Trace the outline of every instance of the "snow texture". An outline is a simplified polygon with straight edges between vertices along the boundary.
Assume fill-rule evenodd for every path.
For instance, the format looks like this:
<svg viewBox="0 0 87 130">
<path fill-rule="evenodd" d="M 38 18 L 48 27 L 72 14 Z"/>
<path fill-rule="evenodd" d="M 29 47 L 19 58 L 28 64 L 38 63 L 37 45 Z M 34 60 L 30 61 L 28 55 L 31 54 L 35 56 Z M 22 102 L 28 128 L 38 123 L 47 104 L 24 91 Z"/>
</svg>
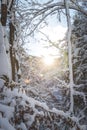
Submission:
<svg viewBox="0 0 87 130">
<path fill-rule="evenodd" d="M 15 86 L 15 89 L 14 87 L 12 91 L 10 88 L 5 87 L 4 85 L 3 90 L 1 90 L 0 99 L 0 129 L 5 130 L 20 130 L 18 129 L 25 130 L 35 130 L 33 129 L 37 128 L 37 130 L 46 130 L 49 128 L 49 130 L 54 130 L 59 128 L 63 130 L 63 129 L 65 130 L 66 128 L 70 130 L 77 130 L 77 127 L 81 129 L 82 130 L 86 130 L 86 125 L 81 125 L 79 124 L 79 120 L 81 119 L 81 115 L 80 118 L 73 115 L 68 111 L 63 111 L 64 104 L 63 106 L 60 110 L 56 108 L 56 105 L 55 105 L 51 108 L 50 109 L 49 104 L 52 102 L 52 104 L 59 103 L 60 103 L 59 106 L 64 100 L 62 92 L 64 88 L 63 89 L 61 88 L 46 88 L 42 87 L 39 89 L 40 86 L 35 87 L 27 86 L 24 89 L 21 85 L 19 86 Z M 45 95 L 49 100 L 49 96 L 47 95 L 51 95 L 52 96 L 52 100 L 54 100 L 54 103 L 50 100 L 48 104 L 46 100 L 45 99 Z M 3 87 L 4 80 L 0 80 L 1 81 L 0 83 Z M 37 93 L 35 93 L 34 92 L 35 88 L 37 91 Z M 32 93 L 34 93 L 34 95 L 34 96 L 30 94 Z M 49 93 L 47 91 L 48 89 Z M 66 124 L 63 123 L 66 122 Z M 67 89 L 69 89 L 68 87 Z M 41 88 L 41 92 L 40 91 Z M 42 92 L 42 94 L 40 93 Z M 56 91 L 57 90 L 59 91 Z M 62 99 L 63 97 L 63 100 Z M 42 100 L 43 99 L 45 100 Z"/>
</svg>

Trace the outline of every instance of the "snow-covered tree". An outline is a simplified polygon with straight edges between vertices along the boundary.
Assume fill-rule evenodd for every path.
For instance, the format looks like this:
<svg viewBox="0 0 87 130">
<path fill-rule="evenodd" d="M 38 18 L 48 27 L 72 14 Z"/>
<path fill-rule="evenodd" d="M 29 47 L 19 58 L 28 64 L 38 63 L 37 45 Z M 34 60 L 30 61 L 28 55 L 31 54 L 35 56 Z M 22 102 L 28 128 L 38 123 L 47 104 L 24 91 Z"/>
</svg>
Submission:
<svg viewBox="0 0 87 130">
<path fill-rule="evenodd" d="M 87 37 L 87 27 L 86 29 L 87 23 L 87 17 L 81 13 L 80 12 L 76 14 L 74 19 L 75 19 L 74 21 L 72 33 L 73 50 L 73 60 L 74 74 L 74 78 L 75 84 L 86 84 L 86 72 L 87 66 L 86 68 L 87 62 L 86 63 L 87 57 L 86 47 Z M 83 5 L 86 7 L 87 5 Z"/>
<path fill-rule="evenodd" d="M 79 12 L 75 14 L 74 21 L 72 31 L 71 42 L 72 40 L 72 45 L 73 51 L 72 49 L 73 57 L 73 67 L 74 83 L 74 88 L 76 92 L 75 91 L 74 100 L 74 109 L 75 115 L 77 115 L 81 116 L 82 114 L 83 116 L 80 121 L 81 123 L 85 124 L 87 121 L 87 105 L 86 107 L 87 103 L 87 95 L 86 97 L 87 93 L 87 15 L 86 17 L 83 13 Z M 87 6 L 87 2 L 83 2 L 82 5 L 85 10 Z M 80 113 L 80 115 L 79 115 L 79 111 Z"/>
<path fill-rule="evenodd" d="M 7 1 L 4 1 L 2 0 L 0 4 L 1 4 L 0 8 L 1 6 L 1 14 L 0 29 L 0 62 L 1 60 L 0 65 L 0 77 L 3 75 L 7 76 L 11 81 L 11 69 L 10 60 L 9 47 L 9 43 L 7 37 L 6 29 L 7 17 Z"/>
<path fill-rule="evenodd" d="M 16 59 L 17 55 L 16 57 L 17 53 L 16 55 L 17 49 L 17 42 L 18 44 L 17 40 L 18 38 L 16 36 L 18 31 L 18 27 L 16 27 L 16 22 L 15 15 L 16 17 L 15 12 L 15 8 L 16 2 L 13 0 L 9 1 L 11 0 L 1 0 L 0 4 L 1 4 L 0 8 L 1 12 L 1 19 L 0 23 L 1 21 L 0 26 L 1 26 L 0 31 L 1 35 L 0 36 L 2 40 L 0 41 L 2 45 L 3 47 L 4 45 L 4 53 L 6 54 L 3 54 L 4 56 L 1 55 L 0 57 L 2 57 L 1 60 L 2 62 L 0 64 L 1 71 L 0 72 L 0 76 L 6 75 L 10 80 L 12 80 L 16 81 L 17 74 L 19 70 L 19 65 L 17 57 Z M 3 48 L 0 46 L 1 51 L 3 51 Z M 5 71 L 8 71 L 8 73 L 6 72 Z M 8 63 L 6 62 L 7 60 L 8 62 Z M 2 71 L 3 69 L 4 71 Z M 8 74 L 9 72 L 9 76 Z"/>
</svg>

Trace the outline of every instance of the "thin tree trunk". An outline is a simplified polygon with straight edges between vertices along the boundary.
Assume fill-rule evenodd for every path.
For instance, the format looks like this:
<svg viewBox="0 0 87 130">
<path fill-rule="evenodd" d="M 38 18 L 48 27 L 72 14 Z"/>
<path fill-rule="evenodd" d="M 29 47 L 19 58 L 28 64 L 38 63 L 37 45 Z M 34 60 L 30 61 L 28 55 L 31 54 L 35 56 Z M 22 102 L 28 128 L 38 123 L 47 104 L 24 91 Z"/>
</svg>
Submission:
<svg viewBox="0 0 87 130">
<path fill-rule="evenodd" d="M 73 87 L 74 82 L 73 79 L 73 73 L 72 60 L 72 51 L 71 38 L 71 30 L 72 32 L 71 28 L 71 24 L 70 15 L 68 3 L 70 1 L 66 0 L 65 0 L 66 12 L 67 19 L 68 31 L 68 46 L 69 60 L 69 69 L 70 75 L 69 73 L 70 83 L 70 103 L 71 103 L 70 107 L 70 111 L 73 115 L 74 102 L 73 95 L 74 92 Z"/>
<path fill-rule="evenodd" d="M 10 56 L 11 60 L 12 72 L 12 80 L 15 81 L 15 51 L 13 49 L 14 35 L 14 33 L 15 29 L 13 24 L 12 21 L 9 25 L 10 31 Z"/>
<path fill-rule="evenodd" d="M 9 9 L 11 16 L 10 20 L 11 18 L 11 20 L 9 24 L 9 28 L 10 32 L 9 36 L 10 48 L 10 57 L 11 61 L 12 75 L 12 80 L 15 81 L 15 51 L 13 47 L 14 45 L 14 37 L 15 29 L 14 24 L 15 12 L 13 12 L 13 8 L 14 0 L 12 0 L 10 3 Z"/>
</svg>

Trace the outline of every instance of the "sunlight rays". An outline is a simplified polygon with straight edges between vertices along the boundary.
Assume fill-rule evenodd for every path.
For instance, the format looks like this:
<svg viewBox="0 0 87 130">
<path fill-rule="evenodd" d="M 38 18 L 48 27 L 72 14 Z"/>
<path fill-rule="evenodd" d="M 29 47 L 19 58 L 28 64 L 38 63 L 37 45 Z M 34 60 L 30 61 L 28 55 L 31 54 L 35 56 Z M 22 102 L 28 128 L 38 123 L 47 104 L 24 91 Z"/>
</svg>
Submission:
<svg viewBox="0 0 87 130">
<path fill-rule="evenodd" d="M 54 64 L 54 58 L 51 56 L 47 56 L 43 58 L 43 61 L 45 65 L 49 66 Z"/>
</svg>

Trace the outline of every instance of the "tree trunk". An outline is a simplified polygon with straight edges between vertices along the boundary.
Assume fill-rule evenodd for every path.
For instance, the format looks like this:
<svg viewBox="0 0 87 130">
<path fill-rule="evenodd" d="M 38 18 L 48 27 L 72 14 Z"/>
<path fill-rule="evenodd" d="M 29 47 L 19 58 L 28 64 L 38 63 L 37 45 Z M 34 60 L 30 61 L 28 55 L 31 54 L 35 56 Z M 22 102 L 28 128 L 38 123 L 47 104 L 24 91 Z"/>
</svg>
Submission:
<svg viewBox="0 0 87 130">
<path fill-rule="evenodd" d="M 15 72 L 16 74 L 15 67 L 15 61 L 16 63 L 15 58 L 15 49 L 13 48 L 14 44 L 14 41 L 15 29 L 14 25 L 15 13 L 13 10 L 13 8 L 14 0 L 12 0 L 10 4 L 9 11 L 10 9 L 11 19 L 10 17 L 11 20 L 9 24 L 9 28 L 10 32 L 9 36 L 10 48 L 10 57 L 11 61 L 12 75 L 12 80 L 15 81 Z"/>
<path fill-rule="evenodd" d="M 5 4 L 1 4 L 1 20 L 2 26 L 6 26 L 7 16 L 7 5 Z"/>
<path fill-rule="evenodd" d="M 9 37 L 10 43 L 10 56 L 11 60 L 12 72 L 12 80 L 15 81 L 15 51 L 13 49 L 14 36 L 14 32 L 15 30 L 14 26 L 12 22 L 11 21 L 9 25 L 10 31 L 10 39 Z"/>
</svg>

